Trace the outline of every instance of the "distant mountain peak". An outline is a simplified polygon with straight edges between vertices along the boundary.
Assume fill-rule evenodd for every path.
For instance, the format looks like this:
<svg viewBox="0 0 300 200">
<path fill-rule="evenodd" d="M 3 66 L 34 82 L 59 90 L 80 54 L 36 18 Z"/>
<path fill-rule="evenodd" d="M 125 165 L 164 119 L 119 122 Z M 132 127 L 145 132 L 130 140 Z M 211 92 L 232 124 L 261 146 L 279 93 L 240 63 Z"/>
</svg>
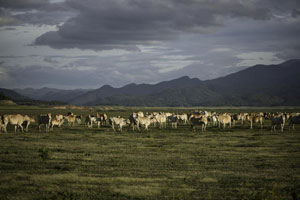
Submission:
<svg viewBox="0 0 300 200">
<path fill-rule="evenodd" d="M 188 76 L 183 76 L 181 77 L 180 77 L 174 80 L 188 80 L 192 79 Z"/>
<path fill-rule="evenodd" d="M 109 85 L 103 85 L 103 86 L 98 89 L 113 89 L 113 87 Z"/>
</svg>

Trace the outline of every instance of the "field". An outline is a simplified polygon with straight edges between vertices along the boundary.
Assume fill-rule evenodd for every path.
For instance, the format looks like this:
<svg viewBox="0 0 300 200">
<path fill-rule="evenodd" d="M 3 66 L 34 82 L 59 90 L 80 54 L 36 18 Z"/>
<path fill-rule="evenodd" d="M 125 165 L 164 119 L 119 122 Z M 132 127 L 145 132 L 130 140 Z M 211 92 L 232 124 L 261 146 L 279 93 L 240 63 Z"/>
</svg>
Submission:
<svg viewBox="0 0 300 200">
<path fill-rule="evenodd" d="M 257 125 L 251 131 L 248 124 L 242 125 L 238 123 L 236 127 L 232 129 L 220 130 L 216 127 L 208 127 L 207 132 L 196 131 L 192 132 L 188 126 L 180 125 L 177 130 L 169 128 L 161 130 L 150 126 L 150 132 L 133 132 L 125 127 L 123 132 L 113 132 L 109 126 L 105 127 L 88 129 L 81 125 L 70 128 L 65 125 L 61 128 L 55 128 L 52 133 L 38 132 L 36 123 L 30 126 L 28 133 L 14 133 L 13 127 L 9 125 L 8 134 L 0 133 L 0 199 L 169 199 L 296 199 L 300 198 L 300 126 L 293 130 L 285 129 L 284 133 L 270 131 L 270 126 L 267 121 L 265 129 L 260 130 Z M 41 113 L 49 112 L 66 114 L 68 110 L 56 110 L 45 107 L 11 106 L 9 107 L 0 107 L 0 114 L 20 113 L 35 116 Z M 126 117 L 133 110 L 170 110 L 176 112 L 190 110 L 186 108 L 136 108 L 128 109 L 121 107 L 105 109 L 109 116 L 120 115 Z M 296 108 L 218 108 L 218 111 L 227 111 L 231 112 L 267 110 L 267 111 L 284 110 L 291 112 L 300 110 Z M 92 110 L 72 110 L 76 114 L 83 114 L 103 110 L 103 106 Z"/>
</svg>

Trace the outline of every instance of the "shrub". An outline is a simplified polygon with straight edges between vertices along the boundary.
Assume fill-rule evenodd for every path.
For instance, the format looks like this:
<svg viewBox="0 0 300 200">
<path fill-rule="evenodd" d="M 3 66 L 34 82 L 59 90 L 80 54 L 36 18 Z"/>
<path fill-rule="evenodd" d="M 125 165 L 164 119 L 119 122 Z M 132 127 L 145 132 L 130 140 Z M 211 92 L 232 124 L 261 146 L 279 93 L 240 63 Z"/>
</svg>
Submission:
<svg viewBox="0 0 300 200">
<path fill-rule="evenodd" d="M 40 158 L 44 161 L 48 159 L 50 159 L 50 155 L 51 151 L 45 147 L 41 148 L 38 150 Z"/>
</svg>

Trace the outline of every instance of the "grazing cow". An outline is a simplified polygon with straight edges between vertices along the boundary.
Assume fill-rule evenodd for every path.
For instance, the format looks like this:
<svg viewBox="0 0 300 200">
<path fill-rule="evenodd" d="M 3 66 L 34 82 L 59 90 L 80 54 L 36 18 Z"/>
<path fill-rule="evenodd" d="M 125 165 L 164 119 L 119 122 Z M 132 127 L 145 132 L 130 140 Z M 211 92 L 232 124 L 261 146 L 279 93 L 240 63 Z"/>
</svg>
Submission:
<svg viewBox="0 0 300 200">
<path fill-rule="evenodd" d="M 261 129 L 263 129 L 263 123 L 264 121 L 263 114 L 259 113 L 257 114 L 253 113 L 249 115 L 248 115 L 246 119 L 250 122 L 250 129 L 253 129 L 253 123 L 260 123 Z"/>
<path fill-rule="evenodd" d="M 196 127 L 199 126 L 203 127 L 202 128 L 202 132 L 205 131 L 206 131 L 206 129 L 208 121 L 206 116 L 204 115 L 203 115 L 199 117 L 199 115 L 196 116 L 198 117 L 193 116 L 190 118 L 191 128 L 194 131 L 196 131 Z"/>
<path fill-rule="evenodd" d="M 228 124 L 231 129 L 231 116 L 229 114 L 225 113 L 223 114 L 219 114 L 218 117 L 219 124 L 219 128 L 221 127 L 221 123 L 223 125 L 223 129 L 225 129 L 227 124 Z"/>
<path fill-rule="evenodd" d="M 166 115 L 162 114 L 159 114 L 155 116 L 153 122 L 158 122 L 160 126 L 160 128 L 166 128 L 167 119 Z"/>
<path fill-rule="evenodd" d="M 86 115 L 85 123 L 88 128 L 92 128 L 93 127 L 93 123 L 96 123 L 97 119 L 96 117 L 92 115 L 88 115 L 87 117 Z"/>
<path fill-rule="evenodd" d="M 111 117 L 109 120 L 112 126 L 112 128 L 115 132 L 116 131 L 115 128 L 115 127 L 119 128 L 119 131 L 122 132 L 122 127 L 128 124 L 130 124 L 130 121 L 123 118 L 115 117 Z"/>
<path fill-rule="evenodd" d="M 148 132 L 148 128 L 151 123 L 151 119 L 147 117 L 143 117 L 139 116 L 136 118 L 136 120 L 139 128 L 140 125 L 144 125 L 146 131 L 147 130 Z"/>
<path fill-rule="evenodd" d="M 177 129 L 177 127 L 179 120 L 177 116 L 176 115 L 172 116 L 174 115 L 170 116 L 168 116 L 168 120 L 171 124 L 171 127 Z"/>
<path fill-rule="evenodd" d="M 55 120 L 51 120 L 50 127 L 50 131 L 53 131 L 53 127 L 56 126 L 61 127 L 64 122 L 64 119 L 59 120 L 57 119 L 53 119 Z"/>
<path fill-rule="evenodd" d="M 273 114 L 271 118 L 271 131 L 275 130 L 273 131 L 276 132 L 276 125 L 280 125 L 281 127 L 281 131 L 282 133 L 284 128 L 285 122 L 285 116 L 281 114 L 277 115 L 275 115 Z"/>
<path fill-rule="evenodd" d="M 181 121 L 185 124 L 187 124 L 188 120 L 188 115 L 186 114 L 179 114 L 181 115 L 177 115 L 177 117 L 179 120 L 180 121 Z"/>
<path fill-rule="evenodd" d="M 44 124 L 45 124 L 46 130 L 46 132 L 49 132 L 52 118 L 51 115 L 51 113 L 47 113 L 49 114 L 42 114 L 37 117 L 38 127 L 39 132 L 41 132 L 41 125 Z"/>
<path fill-rule="evenodd" d="M 290 127 L 291 125 L 293 129 L 295 129 L 294 125 L 295 127 L 295 124 L 300 124 L 300 115 L 296 115 L 294 116 L 290 116 L 289 120 L 288 118 L 289 126 Z"/>
<path fill-rule="evenodd" d="M 66 121 L 67 119 L 68 124 L 70 127 L 74 126 L 74 124 L 76 120 L 76 115 L 70 114 L 72 115 L 68 115 L 64 117 L 65 119 Z"/>
<path fill-rule="evenodd" d="M 16 132 L 18 127 L 20 128 L 22 132 L 24 132 L 23 127 L 22 125 L 25 120 L 24 116 L 23 116 L 19 114 L 15 114 L 13 115 L 6 115 L 2 116 L 3 129 L 6 134 L 7 132 L 7 125 L 10 124 L 15 126 L 15 132 Z"/>
</svg>

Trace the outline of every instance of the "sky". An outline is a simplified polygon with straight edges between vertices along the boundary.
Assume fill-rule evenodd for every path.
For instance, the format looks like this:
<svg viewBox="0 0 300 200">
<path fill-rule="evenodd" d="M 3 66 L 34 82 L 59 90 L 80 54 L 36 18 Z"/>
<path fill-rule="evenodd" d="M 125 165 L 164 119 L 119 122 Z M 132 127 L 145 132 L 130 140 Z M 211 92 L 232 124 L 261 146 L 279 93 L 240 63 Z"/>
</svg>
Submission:
<svg viewBox="0 0 300 200">
<path fill-rule="evenodd" d="M 300 0 L 154 0 L 4 0 L 0 0 L 0 88 L 34 88 L 51 87 L 65 89 L 83 88 L 88 89 L 95 89 L 105 85 L 120 87 L 130 83 L 156 83 L 184 76 L 206 80 L 224 76 L 257 64 L 278 64 L 290 59 L 300 59 Z"/>
</svg>

